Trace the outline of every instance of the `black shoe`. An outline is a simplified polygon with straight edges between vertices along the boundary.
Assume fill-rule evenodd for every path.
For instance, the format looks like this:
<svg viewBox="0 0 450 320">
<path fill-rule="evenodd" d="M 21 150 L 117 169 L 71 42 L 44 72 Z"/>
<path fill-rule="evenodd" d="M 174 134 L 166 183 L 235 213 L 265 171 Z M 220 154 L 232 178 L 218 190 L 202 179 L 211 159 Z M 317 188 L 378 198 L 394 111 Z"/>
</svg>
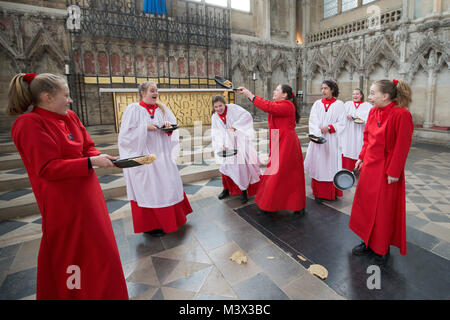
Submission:
<svg viewBox="0 0 450 320">
<path fill-rule="evenodd" d="M 218 199 L 220 199 L 221 200 L 229 196 L 229 190 L 225 189 L 219 194 Z"/>
<path fill-rule="evenodd" d="M 306 212 L 305 208 L 302 209 L 298 211 L 296 211 L 293 213 L 299 215 L 304 216 Z"/>
<path fill-rule="evenodd" d="M 146 232 L 144 232 L 154 237 L 161 237 L 165 235 L 164 231 L 161 229 L 156 229 Z"/>
<path fill-rule="evenodd" d="M 322 205 L 323 203 L 323 199 L 321 198 L 315 198 L 315 202 L 318 204 Z"/>
<path fill-rule="evenodd" d="M 248 195 L 246 190 L 244 190 L 243 192 L 242 190 L 241 199 L 241 204 L 244 204 L 248 202 Z"/>
<path fill-rule="evenodd" d="M 385 265 L 390 255 L 390 250 L 388 250 L 388 252 L 384 255 L 375 254 L 374 264 L 382 266 Z"/>
<path fill-rule="evenodd" d="M 357 256 L 371 254 L 372 250 L 366 246 L 364 242 L 360 242 L 362 243 L 356 246 L 352 249 L 352 254 L 355 255 L 359 255 Z"/>
</svg>

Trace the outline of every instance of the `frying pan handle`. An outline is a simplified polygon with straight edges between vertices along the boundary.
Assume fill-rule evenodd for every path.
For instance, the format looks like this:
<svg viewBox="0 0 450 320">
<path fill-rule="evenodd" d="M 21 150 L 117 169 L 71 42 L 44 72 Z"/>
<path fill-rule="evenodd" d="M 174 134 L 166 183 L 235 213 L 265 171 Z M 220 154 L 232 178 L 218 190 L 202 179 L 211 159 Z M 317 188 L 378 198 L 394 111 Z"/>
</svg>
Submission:
<svg viewBox="0 0 450 320">
<path fill-rule="evenodd" d="M 357 174 L 358 170 L 356 168 L 352 170 L 353 174 Z"/>
</svg>

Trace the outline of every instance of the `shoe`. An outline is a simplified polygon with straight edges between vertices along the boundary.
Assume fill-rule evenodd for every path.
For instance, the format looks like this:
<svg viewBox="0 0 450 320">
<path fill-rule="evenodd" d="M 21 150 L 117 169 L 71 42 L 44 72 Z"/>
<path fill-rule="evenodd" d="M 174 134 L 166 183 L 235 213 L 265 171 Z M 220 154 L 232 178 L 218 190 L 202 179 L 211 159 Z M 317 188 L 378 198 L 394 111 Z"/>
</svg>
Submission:
<svg viewBox="0 0 450 320">
<path fill-rule="evenodd" d="M 375 254 L 374 264 L 382 266 L 385 265 L 390 255 L 390 250 L 388 250 L 388 252 L 384 255 Z"/>
<path fill-rule="evenodd" d="M 146 232 L 144 232 L 154 237 L 161 237 L 165 235 L 164 231 L 161 229 L 156 229 Z"/>
<path fill-rule="evenodd" d="M 306 212 L 305 208 L 302 209 L 298 211 L 296 211 L 293 213 L 299 215 L 304 216 Z"/>
<path fill-rule="evenodd" d="M 362 243 L 356 246 L 352 249 L 352 254 L 355 255 L 359 255 L 357 256 L 371 254 L 372 250 L 366 246 L 364 242 L 360 242 Z"/>
<path fill-rule="evenodd" d="M 318 204 L 322 205 L 323 203 L 323 199 L 321 198 L 315 198 L 315 202 Z"/>
<path fill-rule="evenodd" d="M 243 192 L 242 190 L 241 199 L 241 204 L 244 204 L 248 202 L 248 195 L 246 190 L 244 190 Z"/>
<path fill-rule="evenodd" d="M 229 190 L 225 189 L 219 194 L 218 199 L 220 199 L 221 200 L 229 196 Z"/>
</svg>

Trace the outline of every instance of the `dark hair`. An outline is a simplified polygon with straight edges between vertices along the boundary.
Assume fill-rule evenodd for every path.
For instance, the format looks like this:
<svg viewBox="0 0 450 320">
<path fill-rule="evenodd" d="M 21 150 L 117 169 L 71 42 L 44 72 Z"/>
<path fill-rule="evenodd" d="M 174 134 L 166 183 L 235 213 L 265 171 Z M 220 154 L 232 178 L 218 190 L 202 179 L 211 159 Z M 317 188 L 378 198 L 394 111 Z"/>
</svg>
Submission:
<svg viewBox="0 0 450 320">
<path fill-rule="evenodd" d="M 212 104 L 213 108 L 212 109 L 212 114 L 211 112 L 212 116 L 215 112 L 214 108 L 214 104 L 217 102 L 221 102 L 226 105 L 227 102 L 226 101 L 224 97 L 225 96 L 218 94 L 220 95 L 215 95 L 212 99 Z"/>
<path fill-rule="evenodd" d="M 397 105 L 402 107 L 409 108 L 412 101 L 412 92 L 411 88 L 407 82 L 401 80 L 400 79 L 396 85 L 392 80 L 381 80 L 373 82 L 379 88 L 381 92 L 385 94 L 389 94 L 391 101 L 395 101 Z"/>
<path fill-rule="evenodd" d="M 364 101 L 365 97 L 364 93 L 363 92 L 360 88 L 356 88 L 353 90 L 358 90 L 362 96 L 360 101 Z"/>
<path fill-rule="evenodd" d="M 287 94 L 287 98 L 286 99 L 291 101 L 294 104 L 295 108 L 295 118 L 297 124 L 299 122 L 301 117 L 298 103 L 296 96 L 293 91 L 293 90 L 290 86 L 286 84 L 282 84 L 281 86 L 282 92 Z"/>
<path fill-rule="evenodd" d="M 332 91 L 332 96 L 336 98 L 339 96 L 339 88 L 336 82 L 332 80 L 326 80 L 321 84 L 326 84 Z"/>
</svg>

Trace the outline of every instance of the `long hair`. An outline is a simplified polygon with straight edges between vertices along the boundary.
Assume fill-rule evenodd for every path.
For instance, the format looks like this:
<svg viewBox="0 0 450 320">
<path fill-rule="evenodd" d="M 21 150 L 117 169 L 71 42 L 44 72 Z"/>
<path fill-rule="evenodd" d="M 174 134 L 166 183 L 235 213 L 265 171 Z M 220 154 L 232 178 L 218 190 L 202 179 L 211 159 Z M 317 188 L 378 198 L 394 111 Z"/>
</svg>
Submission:
<svg viewBox="0 0 450 320">
<path fill-rule="evenodd" d="M 287 96 L 286 100 L 289 100 L 294 104 L 295 108 L 295 120 L 298 124 L 301 118 L 300 114 L 299 105 L 296 96 L 293 91 L 292 87 L 286 84 L 282 84 L 281 86 L 282 92 L 287 94 Z"/>
<path fill-rule="evenodd" d="M 145 81 L 138 86 L 138 90 L 141 101 L 143 97 L 142 94 L 142 92 L 146 92 L 149 88 L 149 87 L 153 87 L 157 89 L 157 84 L 154 82 L 149 81 Z M 163 114 L 164 116 L 165 114 L 165 108 L 166 106 L 158 101 L 156 103 L 161 110 Z"/>
<path fill-rule="evenodd" d="M 65 83 L 66 85 L 66 80 L 61 76 L 48 73 L 39 74 L 29 83 L 24 79 L 25 73 L 21 73 L 14 76 L 9 85 L 8 98 L 8 106 L 5 112 L 9 115 L 17 115 L 25 113 L 31 105 L 35 105 L 39 104 L 41 94 L 44 93 L 55 94 L 59 89 L 60 91 Z"/>
<path fill-rule="evenodd" d="M 403 107 L 407 108 L 411 105 L 412 99 L 412 92 L 411 88 L 408 83 L 402 80 L 398 80 L 397 86 L 392 80 L 380 80 L 372 83 L 377 86 L 383 94 L 389 94 L 391 101 L 395 101 L 397 105 Z"/>
<path fill-rule="evenodd" d="M 321 84 L 326 84 L 332 91 L 332 96 L 336 98 L 339 96 L 339 88 L 336 82 L 332 80 L 326 80 Z"/>
<path fill-rule="evenodd" d="M 365 96 L 363 92 L 360 88 L 356 88 L 353 90 L 358 90 L 360 92 L 361 96 L 360 102 L 361 101 L 362 103 L 365 99 Z"/>
<path fill-rule="evenodd" d="M 211 115 L 213 115 L 215 112 L 214 108 L 214 104 L 217 102 L 221 102 L 225 105 L 226 105 L 226 101 L 223 95 L 217 94 L 219 95 L 215 95 L 212 99 L 212 106 L 213 106 Z"/>
</svg>

